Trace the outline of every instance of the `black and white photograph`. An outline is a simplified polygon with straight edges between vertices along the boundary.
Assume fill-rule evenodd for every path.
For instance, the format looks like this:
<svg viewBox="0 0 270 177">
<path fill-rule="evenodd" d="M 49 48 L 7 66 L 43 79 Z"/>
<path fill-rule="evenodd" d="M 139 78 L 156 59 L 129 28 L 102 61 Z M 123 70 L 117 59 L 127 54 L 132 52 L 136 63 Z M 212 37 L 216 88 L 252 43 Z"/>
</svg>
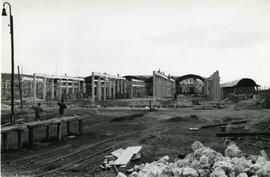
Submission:
<svg viewBox="0 0 270 177">
<path fill-rule="evenodd" d="M 7 177 L 270 177 L 270 0 L 1 0 L 0 34 L 1 82 L 1 167 L 0 176 Z"/>
</svg>

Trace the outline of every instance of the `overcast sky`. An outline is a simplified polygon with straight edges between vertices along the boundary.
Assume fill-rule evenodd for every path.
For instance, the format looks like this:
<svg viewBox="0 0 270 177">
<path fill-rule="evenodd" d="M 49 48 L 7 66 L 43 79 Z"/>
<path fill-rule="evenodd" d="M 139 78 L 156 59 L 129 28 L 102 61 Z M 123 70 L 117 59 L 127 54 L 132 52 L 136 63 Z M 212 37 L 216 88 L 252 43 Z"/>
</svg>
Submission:
<svg viewBox="0 0 270 177">
<path fill-rule="evenodd" d="M 221 83 L 245 77 L 253 78 L 258 84 L 270 86 L 270 0 L 199 0 L 195 1 L 189 0 L 73 0 L 10 0 L 14 19 L 15 55 L 15 64 L 23 67 L 23 72 L 27 74 L 37 73 L 58 74 L 78 75 L 83 76 L 90 75 L 92 71 L 123 75 L 130 74 L 152 74 L 153 70 L 159 69 L 167 74 L 180 75 L 192 73 L 207 77 L 216 70 L 220 71 Z M 1 38 L 2 42 L 1 53 L 1 66 L 2 72 L 10 72 L 10 38 L 8 25 L 8 17 L 2 17 Z"/>
</svg>

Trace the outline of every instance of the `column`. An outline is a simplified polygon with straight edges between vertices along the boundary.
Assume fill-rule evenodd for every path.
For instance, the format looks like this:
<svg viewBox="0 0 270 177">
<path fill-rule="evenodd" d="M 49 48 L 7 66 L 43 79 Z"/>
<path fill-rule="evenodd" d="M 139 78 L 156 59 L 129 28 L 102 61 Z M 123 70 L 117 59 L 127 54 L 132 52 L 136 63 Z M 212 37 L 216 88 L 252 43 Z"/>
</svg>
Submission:
<svg viewBox="0 0 270 177">
<path fill-rule="evenodd" d="M 106 78 L 104 77 L 103 90 L 103 100 L 106 100 Z"/>
<path fill-rule="evenodd" d="M 79 99 L 81 96 L 81 82 L 79 80 L 77 83 L 77 94 L 76 94 Z"/>
<path fill-rule="evenodd" d="M 51 99 L 54 99 L 54 79 L 52 77 L 51 82 Z"/>
<path fill-rule="evenodd" d="M 153 71 L 153 82 L 152 80 L 153 84 L 152 82 L 153 86 L 153 101 L 155 101 L 156 97 L 156 78 L 155 71 Z"/>
<path fill-rule="evenodd" d="M 116 95 L 119 96 L 120 90 L 120 79 L 117 79 L 116 82 L 117 92 L 116 90 Z"/>
<path fill-rule="evenodd" d="M 36 102 L 36 86 L 37 88 L 36 81 L 36 74 L 34 74 L 33 77 L 33 101 Z"/>
<path fill-rule="evenodd" d="M 75 89 L 74 85 L 75 81 L 73 79 L 72 81 L 72 92 L 73 96 L 75 93 Z"/>
<path fill-rule="evenodd" d="M 44 77 L 43 80 L 43 99 L 46 100 L 46 90 L 47 92 L 46 85 L 46 77 Z"/>
<path fill-rule="evenodd" d="M 60 79 L 59 82 L 59 99 L 62 99 L 62 79 Z"/>
<path fill-rule="evenodd" d="M 84 80 L 83 82 L 83 94 L 87 93 L 86 92 L 86 85 Z"/>
<path fill-rule="evenodd" d="M 102 97 L 101 92 L 101 88 L 102 90 L 101 85 L 101 80 L 99 75 L 98 77 L 97 90 L 97 94 L 99 102 L 101 99 L 101 95 Z"/>
<path fill-rule="evenodd" d="M 120 89 L 120 93 L 123 94 L 123 80 L 121 78 L 119 81 Z"/>
<path fill-rule="evenodd" d="M 112 90 L 113 88 L 112 93 L 112 97 L 115 98 L 116 94 L 116 85 L 115 80 L 112 80 Z"/>
<path fill-rule="evenodd" d="M 133 82 L 131 78 L 130 85 L 130 98 L 133 98 Z"/>
<path fill-rule="evenodd" d="M 92 72 L 91 83 L 91 90 L 92 102 L 96 101 L 95 100 L 95 87 L 94 83 L 95 85 L 94 80 L 94 72 Z"/>
<path fill-rule="evenodd" d="M 108 78 L 108 97 L 111 98 L 112 98 L 112 93 L 111 90 L 112 92 L 111 86 L 112 82 L 111 84 L 111 80 L 112 79 Z"/>
<path fill-rule="evenodd" d="M 66 96 L 69 92 L 69 90 L 68 86 L 69 82 L 68 84 L 68 77 L 66 80 Z"/>
</svg>

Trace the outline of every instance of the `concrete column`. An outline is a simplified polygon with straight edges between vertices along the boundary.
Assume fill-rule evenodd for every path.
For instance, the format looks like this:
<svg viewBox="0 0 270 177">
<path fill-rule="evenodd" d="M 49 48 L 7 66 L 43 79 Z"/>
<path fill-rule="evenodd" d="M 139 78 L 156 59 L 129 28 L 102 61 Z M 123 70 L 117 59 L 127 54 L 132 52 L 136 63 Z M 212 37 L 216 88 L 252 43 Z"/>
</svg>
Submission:
<svg viewBox="0 0 270 177">
<path fill-rule="evenodd" d="M 100 101 L 102 97 L 102 91 L 101 88 L 102 90 L 101 85 L 101 80 L 100 75 L 98 78 L 97 91 L 98 100 Z"/>
<path fill-rule="evenodd" d="M 156 97 L 156 79 L 155 70 L 153 73 L 153 82 L 152 80 L 153 84 L 153 101 L 155 101 Z"/>
<path fill-rule="evenodd" d="M 34 74 L 33 77 L 33 101 L 36 102 L 36 86 L 37 88 L 36 81 L 36 74 Z"/>
<path fill-rule="evenodd" d="M 112 98 L 112 87 L 111 89 L 112 83 L 110 78 L 108 78 L 108 97 L 111 98 Z"/>
<path fill-rule="evenodd" d="M 59 82 L 59 99 L 62 99 L 62 79 L 60 79 Z"/>
<path fill-rule="evenodd" d="M 104 77 L 103 90 L 103 100 L 106 100 L 106 87 L 107 89 L 106 84 L 106 78 Z"/>
<path fill-rule="evenodd" d="M 123 92 L 123 80 L 121 79 L 119 81 L 120 91 L 121 95 Z"/>
<path fill-rule="evenodd" d="M 131 79 L 130 84 L 130 98 L 133 98 L 133 81 Z"/>
<path fill-rule="evenodd" d="M 51 99 L 54 99 L 54 79 L 52 77 L 51 82 Z"/>
<path fill-rule="evenodd" d="M 68 83 L 69 85 L 68 81 L 68 77 L 66 80 L 66 94 L 70 93 L 69 92 Z"/>
<path fill-rule="evenodd" d="M 113 100 L 116 96 L 116 84 L 114 79 L 112 82 L 112 94 Z"/>
<path fill-rule="evenodd" d="M 82 91 L 84 95 L 86 92 L 86 85 L 84 80 L 83 82 L 83 86 L 82 87 L 83 91 Z"/>
<path fill-rule="evenodd" d="M 46 100 L 46 95 L 47 91 L 46 86 L 46 77 L 44 77 L 43 80 L 43 99 Z"/>
<path fill-rule="evenodd" d="M 95 98 L 95 89 L 94 76 L 94 72 L 92 72 L 91 83 L 91 91 L 92 101 L 94 104 Z"/>
<path fill-rule="evenodd" d="M 75 89 L 74 85 L 75 81 L 73 79 L 72 82 L 72 94 L 75 94 Z"/>
<path fill-rule="evenodd" d="M 119 95 L 120 91 L 120 79 L 117 79 L 116 82 L 117 92 L 116 90 L 116 95 Z"/>
</svg>

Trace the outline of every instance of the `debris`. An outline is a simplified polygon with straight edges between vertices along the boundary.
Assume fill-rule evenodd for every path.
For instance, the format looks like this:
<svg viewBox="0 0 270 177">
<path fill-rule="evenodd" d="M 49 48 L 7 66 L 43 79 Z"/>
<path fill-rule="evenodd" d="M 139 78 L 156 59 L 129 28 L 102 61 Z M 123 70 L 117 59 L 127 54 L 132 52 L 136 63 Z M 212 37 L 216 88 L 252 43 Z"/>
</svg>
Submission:
<svg viewBox="0 0 270 177">
<path fill-rule="evenodd" d="M 66 137 L 69 139 L 72 139 L 76 137 L 75 135 L 71 135 Z"/>
<path fill-rule="evenodd" d="M 198 177 L 198 174 L 196 170 L 192 168 L 186 167 L 187 168 L 183 168 L 183 172 L 182 173 L 183 177 Z"/>
<path fill-rule="evenodd" d="M 270 177 L 270 161 L 266 161 L 265 157 L 259 156 L 254 156 L 246 157 L 242 156 L 241 150 L 234 144 L 230 144 L 225 151 L 226 156 L 225 157 L 221 154 L 208 147 L 203 146 L 202 142 L 195 141 L 191 146 L 193 153 L 186 155 L 184 159 L 177 160 L 174 162 L 169 162 L 169 157 L 167 156 L 162 157 L 160 160 L 151 163 L 141 164 L 143 166 L 135 165 L 133 169 L 133 173 L 128 177 L 168 177 L 172 176 L 185 177 L 196 177 L 200 176 L 205 177 L 246 177 L 250 176 L 255 177 Z M 251 164 L 253 160 L 255 164 Z"/>
<path fill-rule="evenodd" d="M 230 146 L 229 144 L 225 151 L 225 156 L 228 157 L 232 157 L 230 158 L 236 157 L 240 157 L 241 153 L 241 151 L 238 146 L 234 144 L 230 144 Z"/>
<path fill-rule="evenodd" d="M 135 154 L 139 153 L 140 149 L 141 151 L 142 146 L 132 146 L 134 147 L 129 147 L 123 151 L 116 161 L 113 163 L 116 165 L 127 165 L 131 159 Z"/>
<path fill-rule="evenodd" d="M 124 150 L 121 148 L 119 149 L 118 149 L 110 153 L 114 156 L 117 157 L 118 157 L 122 154 Z"/>
<path fill-rule="evenodd" d="M 261 150 L 260 152 L 263 157 L 267 160 L 268 160 L 268 156 L 265 151 L 266 150 Z"/>
<path fill-rule="evenodd" d="M 191 146 L 191 147 L 193 151 L 194 152 L 199 149 L 203 148 L 204 147 L 200 141 L 195 141 Z"/>
<path fill-rule="evenodd" d="M 199 131 L 199 128 L 189 128 L 190 131 Z"/>
<path fill-rule="evenodd" d="M 159 163 L 163 163 L 166 164 L 169 160 L 169 156 L 165 155 L 167 156 L 165 156 L 158 160 Z"/>
<path fill-rule="evenodd" d="M 119 172 L 117 176 L 115 177 L 128 177 L 126 175 L 120 172 Z"/>
<path fill-rule="evenodd" d="M 128 147 L 125 149 L 120 148 L 111 152 L 111 155 L 109 155 L 105 156 L 105 160 L 104 161 L 100 166 L 103 170 L 107 170 L 113 167 L 117 175 L 118 173 L 118 171 L 116 166 L 125 167 L 130 161 L 131 160 L 136 160 L 140 158 L 141 158 L 141 154 L 139 153 L 142 148 L 142 146 L 131 146 L 133 147 Z M 134 171 L 132 170 L 132 168 L 130 172 Z"/>
</svg>

